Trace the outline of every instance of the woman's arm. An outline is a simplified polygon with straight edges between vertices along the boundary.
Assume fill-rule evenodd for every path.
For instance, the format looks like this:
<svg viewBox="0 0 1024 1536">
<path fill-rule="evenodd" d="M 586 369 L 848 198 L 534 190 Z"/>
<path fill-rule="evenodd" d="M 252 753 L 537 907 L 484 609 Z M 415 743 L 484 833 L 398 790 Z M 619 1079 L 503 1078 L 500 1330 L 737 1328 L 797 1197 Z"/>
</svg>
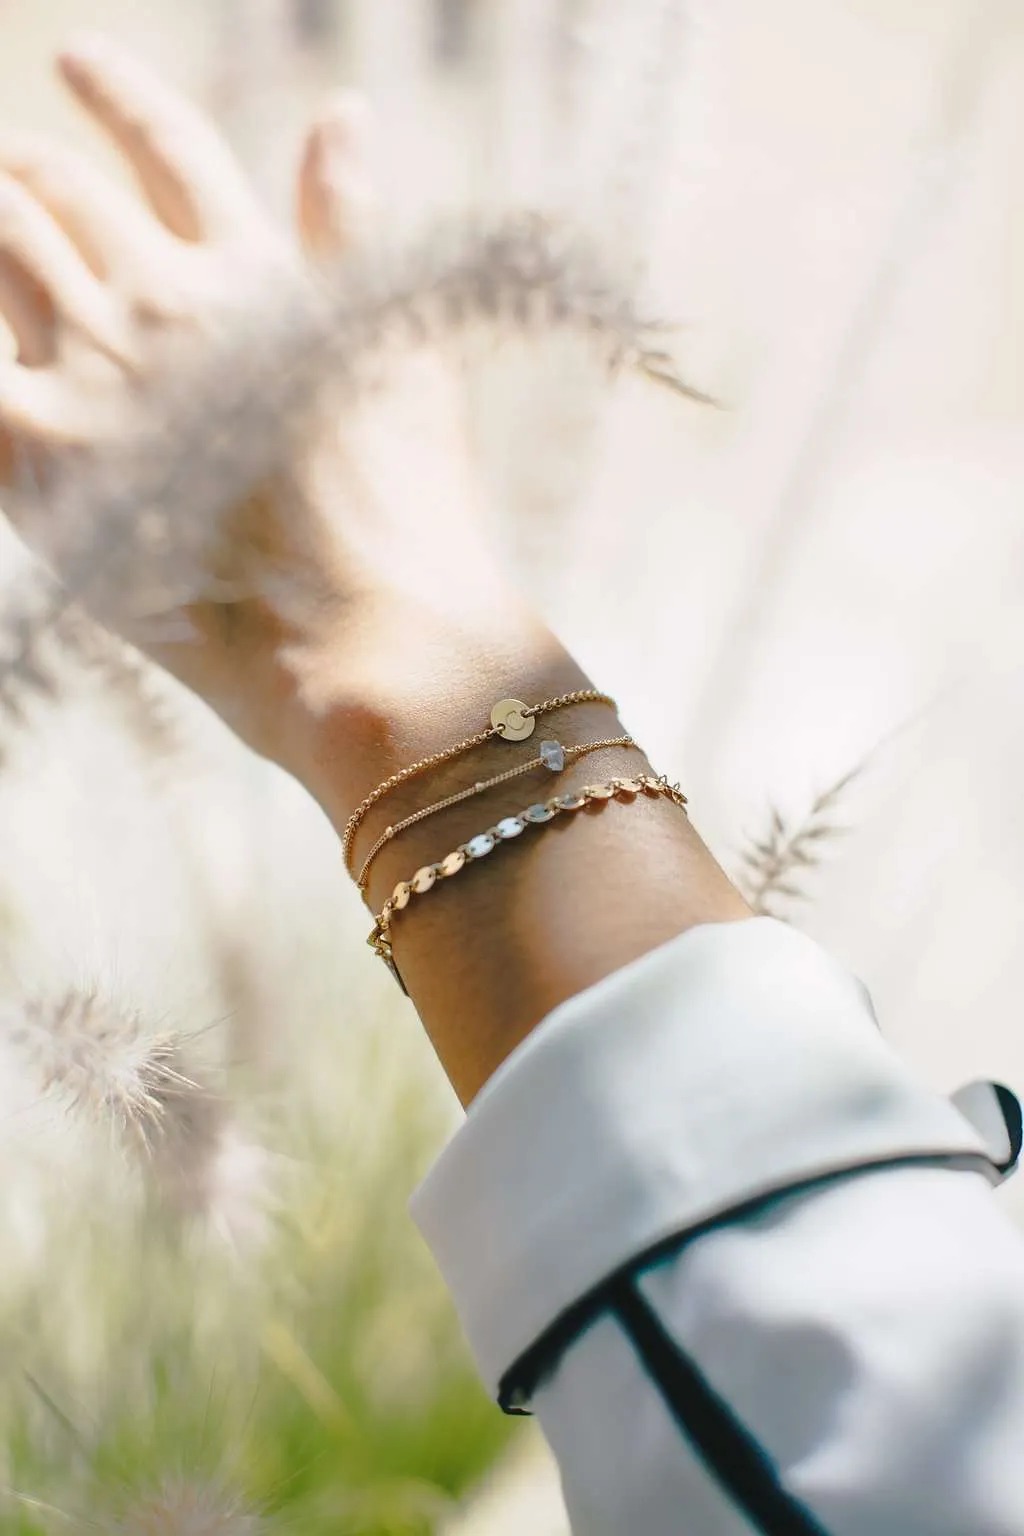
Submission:
<svg viewBox="0 0 1024 1536">
<path fill-rule="evenodd" d="M 299 453 L 237 507 L 220 509 L 236 543 L 218 551 L 219 572 L 243 587 L 242 597 L 221 602 L 199 582 L 193 600 L 157 617 L 187 623 L 192 642 L 140 642 L 220 711 L 247 741 L 291 770 L 321 800 L 338 829 L 377 781 L 487 724 L 492 704 L 509 695 L 529 702 L 589 686 L 578 666 L 508 585 L 483 536 L 456 380 L 442 359 L 415 347 L 392 360 L 383 381 L 361 396 L 331 398 L 331 380 L 308 407 Z M 108 458 L 130 487 L 133 465 L 127 445 L 184 370 L 219 366 L 217 337 L 257 320 L 265 300 L 287 314 L 310 270 L 262 214 L 224 144 L 204 119 L 132 60 L 100 41 L 64 53 L 59 64 L 69 88 L 125 155 L 146 197 L 148 208 L 66 151 L 22 136 L 0 147 L 0 240 L 7 310 L 21 356 L 0 371 L 0 406 L 10 467 L 27 458 L 58 479 L 70 446 L 75 475 Z M 449 1077 L 467 1102 L 520 1039 L 556 1004 L 693 923 L 747 916 L 748 910 L 681 813 L 670 804 L 616 805 L 520 843 L 447 884 L 396 927 L 395 957 Z M 298 202 L 307 261 L 351 260 L 367 238 L 366 125 L 350 103 L 315 126 L 302 163 Z M 520 806 L 535 777 L 414 830 L 380 856 L 368 894 L 375 911 L 397 880 Z M 493 742 L 430 777 L 429 794 L 436 799 L 536 751 L 541 732 L 521 748 Z M 606 706 L 566 710 L 550 723 L 565 745 L 623 733 Z M 608 751 L 572 767 L 558 788 L 650 767 L 640 754 Z M 422 779 L 368 815 L 357 847 L 363 851 L 387 822 L 422 803 Z M 60 528 L 26 531 L 57 548 Z M 287 608 L 272 596 L 290 582 Z"/>
<path fill-rule="evenodd" d="M 485 1380 L 509 1410 L 535 1405 L 558 1456 L 574 1525 L 587 1536 L 824 1532 L 855 1536 L 1009 1536 L 1024 1529 L 1019 1470 L 1024 1442 L 1024 1248 L 988 1194 L 1020 1149 L 1020 1126 L 1005 1098 L 988 1140 L 904 1070 L 881 1041 L 865 990 L 807 939 L 749 912 L 675 803 L 642 795 L 613 800 L 522 834 L 395 915 L 393 957 L 469 1115 L 414 1200 L 414 1213 L 447 1277 Z M 377 782 L 483 728 L 498 697 L 540 701 L 592 683 L 508 585 L 484 541 L 453 380 L 443 361 L 416 351 L 398 358 L 375 394 L 335 398 L 328 379 L 297 448 L 224 511 L 216 571 L 137 636 L 255 747 L 296 774 L 340 831 Z M 94 44 L 62 59 L 66 81 L 135 167 L 148 207 L 37 143 L 0 146 L 0 304 L 18 340 L 19 359 L 0 368 L 0 464 L 30 464 L 46 485 L 117 454 L 139 426 L 139 408 L 219 359 L 216 338 L 238 318 L 284 301 L 307 268 L 263 218 L 226 150 L 203 119 L 122 54 Z M 363 227 L 366 183 L 354 119 L 345 111 L 315 128 L 302 166 L 300 204 L 306 259 L 350 255 Z M 397 881 L 537 797 L 536 777 L 428 818 L 381 851 L 366 894 L 374 912 Z M 494 739 L 376 803 L 355 839 L 356 864 L 390 822 L 523 760 L 547 731 L 516 747 Z M 550 735 L 567 746 L 622 734 L 614 711 L 590 702 L 553 714 Z M 613 747 L 572 766 L 558 791 L 648 768 L 639 752 Z M 60 565 L 61 529 L 27 528 Z"/>
<path fill-rule="evenodd" d="M 747 918 L 750 913 L 678 806 L 641 795 L 631 802 L 614 802 L 526 834 L 440 885 L 394 919 L 394 957 L 443 1066 L 464 1104 L 469 1102 L 514 1047 L 558 1004 L 694 924 Z M 357 709 L 328 707 L 315 735 L 317 768 L 308 774 L 340 832 L 362 796 L 402 768 L 480 730 L 489 721 L 492 704 L 511 695 L 531 704 L 594 685 L 551 635 L 533 626 L 506 631 L 500 646 L 467 632 L 453 638 L 450 655 L 435 655 L 422 675 L 415 704 L 400 715 L 368 699 Z M 368 907 L 376 914 L 397 883 L 530 803 L 611 777 L 653 771 L 641 750 L 618 747 L 582 757 L 554 781 L 542 770 L 428 820 L 386 845 L 372 866 L 367 892 Z M 427 783 L 413 779 L 372 809 L 358 831 L 353 851 L 355 869 L 382 829 L 417 809 L 536 755 L 538 742 L 551 735 L 567 746 L 619 736 L 626 729 L 607 705 L 575 704 L 541 721 L 530 739 L 518 745 L 492 741 L 432 772 Z"/>
</svg>

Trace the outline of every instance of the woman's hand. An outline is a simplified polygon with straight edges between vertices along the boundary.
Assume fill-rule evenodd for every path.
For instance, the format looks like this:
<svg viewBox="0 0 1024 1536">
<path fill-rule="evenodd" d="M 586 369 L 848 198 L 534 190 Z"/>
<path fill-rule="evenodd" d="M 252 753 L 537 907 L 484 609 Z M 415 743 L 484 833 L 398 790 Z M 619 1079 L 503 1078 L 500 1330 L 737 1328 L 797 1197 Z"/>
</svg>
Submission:
<svg viewBox="0 0 1024 1536">
<path fill-rule="evenodd" d="M 339 829 L 360 799 L 397 770 L 481 729 L 495 700 L 512 695 L 534 702 L 589 686 L 590 679 L 510 591 L 483 540 L 455 382 L 441 358 L 422 348 L 387 352 L 383 377 L 371 391 L 347 388 L 345 360 L 323 373 L 300 432 L 284 434 L 281 455 L 226 506 L 211 506 L 220 540 L 213 561 L 188 597 L 141 605 L 147 620 L 187 627 L 187 638 L 168 643 L 143 630 L 145 647 L 213 705 L 250 744 L 288 768 L 317 796 Z M 315 262 L 336 263 L 356 249 L 366 227 L 369 189 L 352 110 L 326 117 L 309 136 L 299 177 L 300 242 L 285 240 L 263 214 L 224 144 L 206 121 L 134 62 L 103 43 L 66 52 L 59 65 L 75 96 L 110 135 L 141 183 L 145 205 L 59 149 L 0 143 L 0 308 L 16 338 L 17 358 L 0 368 L 0 425 L 8 473 L 27 466 L 43 486 L 42 514 L 68 514 L 52 483 L 85 481 L 108 460 L 115 477 L 98 483 L 146 529 L 148 479 L 132 444 L 160 402 L 194 385 L 211 419 L 166 443 L 142 436 L 156 455 L 184 465 L 226 441 L 231 453 L 259 466 L 269 456 L 245 435 L 259 421 L 276 444 L 277 381 L 267 370 L 261 335 L 280 341 L 304 284 L 316 296 Z M 676 806 L 639 803 L 626 815 L 580 816 L 573 837 L 545 834 L 503 854 L 483 881 L 467 872 L 402 926 L 395 955 L 455 1087 L 466 1101 L 522 1036 L 558 1003 L 693 923 L 749 915 Z M 469 799 L 448 811 L 443 832 L 429 819 L 380 853 L 367 891 L 375 911 L 395 881 L 480 829 L 484 809 Z M 237 335 L 239 318 L 253 326 L 254 347 L 236 352 L 259 409 L 233 417 L 210 390 L 211 379 L 237 400 L 240 380 L 225 376 L 224 336 Z M 592 702 L 557 715 L 558 739 L 570 745 L 622 734 L 613 712 Z M 458 790 L 511 759 L 491 741 L 469 760 L 459 757 L 431 776 L 430 795 Z M 357 860 L 383 824 L 422 805 L 423 780 L 400 785 L 361 825 Z M 66 529 L 49 527 L 45 516 L 26 530 L 78 594 L 93 590 L 60 565 Z M 560 784 L 578 789 L 596 769 L 589 758 L 568 768 Z M 646 762 L 620 748 L 601 768 L 633 773 Z M 203 480 L 182 472 L 176 515 L 196 517 L 186 491 Z M 173 477 L 152 494 L 166 513 Z M 505 811 L 522 804 L 510 784 Z"/>
<path fill-rule="evenodd" d="M 483 541 L 456 380 L 441 358 L 420 349 L 390 359 L 385 380 L 371 392 L 344 395 L 327 377 L 287 455 L 234 505 L 220 509 L 216 567 L 133 632 L 120 609 L 112 620 L 216 708 L 249 744 L 293 770 L 314 790 L 325 759 L 333 798 L 338 796 L 338 741 L 350 745 L 356 784 L 379 770 L 357 763 L 362 738 L 371 754 L 391 735 L 415 742 L 417 711 L 447 702 L 447 729 L 458 729 L 457 691 L 492 664 L 497 676 L 514 675 L 517 659 L 545 641 L 496 570 Z M 104 456 L 130 476 L 131 455 L 118 459 L 161 399 L 218 362 L 221 339 L 252 325 L 252 367 L 258 371 L 260 327 L 286 322 L 297 295 L 316 292 L 316 268 L 335 271 L 365 244 L 374 221 L 361 106 L 342 99 L 315 124 L 306 141 L 298 178 L 298 241 L 284 235 L 262 210 L 226 143 L 205 117 L 129 56 L 102 40 L 64 51 L 58 65 L 66 85 L 127 161 L 144 195 L 140 200 L 90 162 L 44 140 L 0 136 L 0 313 L 14 336 L 16 355 L 0 365 L 0 470 L 8 483 L 28 475 L 45 492 L 62 477 L 86 477 Z M 64 575 L 60 529 L 47 524 L 47 507 L 61 500 L 37 496 L 22 532 Z M 244 415 L 237 429 L 242 458 L 248 450 Z"/>
</svg>

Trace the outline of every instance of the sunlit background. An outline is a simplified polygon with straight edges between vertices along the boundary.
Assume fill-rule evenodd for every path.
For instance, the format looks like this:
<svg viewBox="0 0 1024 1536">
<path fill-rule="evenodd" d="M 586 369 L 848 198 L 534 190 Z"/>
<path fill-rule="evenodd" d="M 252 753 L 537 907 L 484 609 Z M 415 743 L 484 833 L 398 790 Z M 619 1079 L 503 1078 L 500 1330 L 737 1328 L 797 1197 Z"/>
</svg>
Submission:
<svg viewBox="0 0 1024 1536">
<path fill-rule="evenodd" d="M 696 824 L 729 871 L 744 879 L 743 852 L 806 825 L 828 829 L 770 907 L 821 940 L 870 985 L 885 1034 L 939 1090 L 985 1075 L 1024 1085 L 1020 922 L 1024 884 L 1024 4 L 1001 0 L 298 0 L 1 0 L 0 99 L 4 119 L 95 142 L 52 81 L 50 55 L 71 30 L 97 27 L 132 45 L 213 112 L 283 218 L 303 121 L 338 85 L 359 86 L 374 105 L 384 217 L 407 236 L 439 216 L 489 218 L 511 208 L 541 209 L 576 227 L 636 286 L 648 314 L 679 325 L 673 343 L 689 381 L 721 403 L 704 408 L 638 380 L 608 384 L 582 347 L 543 338 L 477 362 L 467 378 L 496 534 L 510 564 L 661 766 L 684 780 Z M 238 747 L 202 708 L 142 664 L 90 669 L 69 656 L 65 687 L 0 742 L 0 1252 L 3 1256 L 0 1531 L 48 1532 L 83 1514 L 122 1531 L 255 1531 L 279 1511 L 294 1531 L 562 1535 L 557 1481 L 537 1437 L 501 1419 L 477 1390 L 439 1283 L 403 1212 L 410 1188 L 458 1116 L 439 1069 L 364 939 L 366 921 L 325 821 L 294 785 Z M 190 1110 L 188 1159 L 142 1154 L 85 1105 L 44 1034 L 57 1018 L 66 1032 L 188 1034 L 206 1093 Z M 168 1509 L 233 1509 L 224 1524 L 151 1523 L 161 1499 Z M 16 585 L 23 557 L 8 538 L 0 547 L 4 581 Z"/>
</svg>

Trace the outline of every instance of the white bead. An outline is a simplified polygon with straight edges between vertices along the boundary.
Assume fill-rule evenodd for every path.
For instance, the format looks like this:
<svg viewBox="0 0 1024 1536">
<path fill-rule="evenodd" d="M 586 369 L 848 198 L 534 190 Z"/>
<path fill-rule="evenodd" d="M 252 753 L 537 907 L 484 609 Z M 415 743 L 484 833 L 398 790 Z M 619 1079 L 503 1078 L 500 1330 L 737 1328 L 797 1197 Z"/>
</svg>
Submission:
<svg viewBox="0 0 1024 1536">
<path fill-rule="evenodd" d="M 524 824 L 518 817 L 507 817 L 497 823 L 495 830 L 502 839 L 507 840 L 514 838 L 522 832 Z"/>
<path fill-rule="evenodd" d="M 489 832 L 474 837 L 465 845 L 468 856 L 473 859 L 481 858 L 490 853 L 495 845 L 495 840 Z"/>
</svg>

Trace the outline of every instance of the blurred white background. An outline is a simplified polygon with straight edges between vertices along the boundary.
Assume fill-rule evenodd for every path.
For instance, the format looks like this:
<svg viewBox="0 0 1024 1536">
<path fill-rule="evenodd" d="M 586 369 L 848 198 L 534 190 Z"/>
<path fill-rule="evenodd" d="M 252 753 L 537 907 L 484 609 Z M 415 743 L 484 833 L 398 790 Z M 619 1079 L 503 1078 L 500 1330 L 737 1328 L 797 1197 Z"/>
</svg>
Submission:
<svg viewBox="0 0 1024 1536">
<path fill-rule="evenodd" d="M 1024 988 L 1021 971 L 1024 735 L 1024 4 L 1005 0 L 553 0 L 4 0 L 0 7 L 0 99 L 5 119 L 84 135 L 51 79 L 48 56 L 69 31 L 88 24 L 128 41 L 215 111 L 283 213 L 302 120 L 339 83 L 365 89 L 377 113 L 384 205 L 403 228 L 445 210 L 542 206 L 579 225 L 635 277 L 651 313 L 682 324 L 677 343 L 687 377 L 722 403 L 708 410 L 631 381 L 606 392 L 569 352 L 543 348 L 479 382 L 481 449 L 494 496 L 496 528 L 530 589 L 661 766 L 684 779 L 696 824 L 730 870 L 749 835 L 764 831 L 769 801 L 798 820 L 819 792 L 873 752 L 842 808 L 848 827 L 791 915 L 866 980 L 887 1037 L 942 1091 L 984 1074 L 1024 1088 Z M 283 777 L 253 762 L 197 710 L 175 828 L 156 826 L 113 721 L 87 702 L 40 733 L 0 797 L 5 886 L 50 946 L 11 941 L 21 964 L 58 965 L 87 918 L 98 963 L 116 968 L 142 945 L 157 983 L 216 996 L 188 895 L 188 858 L 208 869 L 223 920 L 262 961 L 272 1003 L 261 1040 L 271 1062 L 285 1032 L 379 1017 L 382 988 L 324 822 Z M 457 1529 L 553 1536 L 562 1527 L 549 1467 L 542 1460 Z M 109 850 L 97 881 L 89 839 Z M 1023 1208 L 1024 1186 L 1000 1196 Z"/>
</svg>

